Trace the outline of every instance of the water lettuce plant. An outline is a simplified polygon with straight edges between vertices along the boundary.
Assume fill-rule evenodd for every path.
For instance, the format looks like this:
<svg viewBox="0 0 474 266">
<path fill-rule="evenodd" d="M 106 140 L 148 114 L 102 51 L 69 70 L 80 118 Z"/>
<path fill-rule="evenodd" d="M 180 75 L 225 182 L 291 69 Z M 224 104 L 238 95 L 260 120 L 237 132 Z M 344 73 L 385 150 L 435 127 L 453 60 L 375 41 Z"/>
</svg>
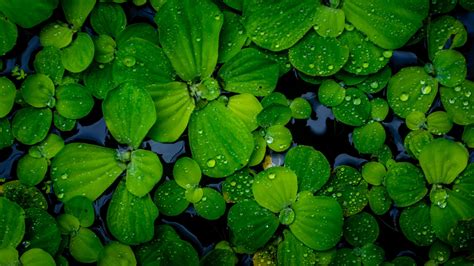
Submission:
<svg viewBox="0 0 474 266">
<path fill-rule="evenodd" d="M 473 0 L 438 1 L 434 0 L 125 0 L 0 0 L 0 265 L 223 265 L 472 265 L 474 256 L 474 177 L 473 154 L 474 140 L 472 18 Z"/>
</svg>

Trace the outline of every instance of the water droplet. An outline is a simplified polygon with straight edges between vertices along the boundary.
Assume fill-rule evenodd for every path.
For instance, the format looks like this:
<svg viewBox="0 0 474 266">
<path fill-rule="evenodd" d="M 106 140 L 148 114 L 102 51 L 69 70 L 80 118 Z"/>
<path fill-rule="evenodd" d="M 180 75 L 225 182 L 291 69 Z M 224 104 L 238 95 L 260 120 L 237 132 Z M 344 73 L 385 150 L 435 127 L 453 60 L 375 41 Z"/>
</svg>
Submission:
<svg viewBox="0 0 474 266">
<path fill-rule="evenodd" d="M 461 87 L 459 86 L 458 86 L 453 89 L 457 92 L 461 91 Z"/>
<path fill-rule="evenodd" d="M 66 180 L 68 177 L 68 173 L 67 175 L 66 173 L 62 175 L 61 178 L 61 179 Z"/>
<path fill-rule="evenodd" d="M 275 179 L 276 175 L 274 174 L 270 174 L 269 173 L 268 178 L 271 180 Z"/>
<path fill-rule="evenodd" d="M 377 81 L 375 81 L 371 83 L 370 86 L 371 88 L 376 89 L 380 86 L 379 85 Z"/>
<path fill-rule="evenodd" d="M 207 161 L 206 165 L 211 168 L 215 167 L 216 163 L 217 162 L 213 159 L 211 159 Z"/>
<path fill-rule="evenodd" d="M 135 57 L 131 56 L 126 56 L 122 61 L 123 64 L 128 67 L 132 67 L 136 64 L 136 60 Z"/>
<path fill-rule="evenodd" d="M 328 68 L 329 70 L 333 70 L 334 68 L 334 66 L 333 65 L 329 65 Z"/>
<path fill-rule="evenodd" d="M 360 105 L 361 103 L 361 99 L 359 98 L 357 98 L 353 100 L 353 104 L 356 105 Z"/>
<path fill-rule="evenodd" d="M 423 86 L 421 89 L 421 93 L 427 95 L 425 94 L 429 94 L 431 92 L 432 88 L 432 87 L 428 85 L 429 86 Z"/>
<path fill-rule="evenodd" d="M 388 50 L 383 52 L 383 56 L 386 58 L 388 58 L 392 57 L 393 53 L 393 51 Z"/>
<path fill-rule="evenodd" d="M 404 102 L 408 100 L 409 99 L 409 95 L 405 93 L 404 93 L 400 95 L 399 99 Z"/>
</svg>

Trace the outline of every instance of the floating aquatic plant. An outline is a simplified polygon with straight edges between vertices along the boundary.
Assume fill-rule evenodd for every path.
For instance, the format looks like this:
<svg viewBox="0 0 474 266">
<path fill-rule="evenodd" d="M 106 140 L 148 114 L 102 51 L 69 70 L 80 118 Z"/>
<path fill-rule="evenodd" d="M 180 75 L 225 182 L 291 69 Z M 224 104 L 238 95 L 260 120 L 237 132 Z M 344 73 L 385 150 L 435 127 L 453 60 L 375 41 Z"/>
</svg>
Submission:
<svg viewBox="0 0 474 266">
<path fill-rule="evenodd" d="M 0 265 L 74 265 L 78 264 L 119 265 L 473 265 L 474 252 L 474 169 L 473 162 L 474 132 L 472 53 L 472 0 L 342 0 L 239 0 L 0 0 Z"/>
</svg>

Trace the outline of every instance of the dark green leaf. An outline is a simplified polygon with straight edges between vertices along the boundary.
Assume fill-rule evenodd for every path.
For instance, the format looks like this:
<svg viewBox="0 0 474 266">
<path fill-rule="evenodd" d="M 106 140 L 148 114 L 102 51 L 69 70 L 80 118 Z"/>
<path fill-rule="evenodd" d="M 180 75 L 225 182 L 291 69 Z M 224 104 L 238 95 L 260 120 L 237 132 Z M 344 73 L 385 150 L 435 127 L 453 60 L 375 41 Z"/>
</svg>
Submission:
<svg viewBox="0 0 474 266">
<path fill-rule="evenodd" d="M 112 235 L 124 244 L 134 245 L 146 242 L 152 240 L 154 233 L 154 223 L 158 215 L 158 209 L 152 201 L 150 196 L 146 195 L 140 198 L 128 192 L 124 182 L 121 182 L 114 193 L 107 212 L 107 225 Z"/>
<path fill-rule="evenodd" d="M 45 108 L 43 109 L 39 109 L 31 107 L 27 107 L 17 111 L 12 121 L 12 132 L 14 137 L 20 142 L 27 145 L 32 145 L 37 143 L 43 140 L 47 135 L 49 131 L 51 125 L 52 119 L 52 114 L 51 110 Z"/>
<path fill-rule="evenodd" d="M 224 89 L 231 92 L 244 93 L 249 93 L 258 96 L 265 96 L 271 93 L 276 87 L 279 75 L 279 67 L 277 63 L 272 60 L 267 58 L 260 52 L 256 49 L 252 48 L 247 48 L 242 50 L 221 67 L 218 73 L 219 78 L 222 80 Z"/>
<path fill-rule="evenodd" d="M 251 134 L 243 122 L 238 118 L 219 101 L 213 101 L 200 110 L 192 114 L 188 131 L 191 150 L 193 159 L 197 161 L 205 175 L 212 177 L 222 177 L 227 176 L 244 167 L 248 163 L 254 148 L 254 142 Z"/>
<path fill-rule="evenodd" d="M 0 197 L 0 209 L 2 210 L 0 213 L 0 219 L 3 221 L 0 224 L 0 249 L 9 247 L 16 248 L 21 241 L 25 232 L 25 213 L 23 209 L 16 203 L 11 201 L 4 197 Z"/>
<path fill-rule="evenodd" d="M 150 129 L 156 121 L 156 110 L 152 99 L 148 92 L 135 84 L 131 83 L 126 83 L 121 85 L 117 88 L 109 92 L 102 105 L 103 114 L 108 128 L 113 137 L 120 143 L 128 145 L 136 149 L 139 147 Z"/>
<path fill-rule="evenodd" d="M 155 18 L 159 28 L 160 41 L 164 51 L 179 76 L 186 81 L 191 81 L 197 78 L 207 78 L 212 74 L 216 65 L 218 57 L 219 33 L 222 27 L 224 18 L 218 7 L 209 0 L 200 1 L 184 0 L 168 0 L 160 9 Z"/>
<path fill-rule="evenodd" d="M 251 40 L 258 45 L 266 49 L 273 51 L 279 51 L 287 49 L 291 47 L 301 39 L 316 22 L 317 10 L 320 3 L 309 0 L 295 1 L 289 0 L 275 1 L 250 0 L 244 1 L 243 12 L 243 24 Z"/>
<path fill-rule="evenodd" d="M 296 45 L 289 49 L 289 55 L 290 61 L 295 68 L 304 73 L 313 76 L 329 76 L 338 72 L 346 63 L 349 58 L 349 48 L 337 39 L 332 37 L 322 37 L 313 31 L 308 34 L 299 42 Z"/>
</svg>

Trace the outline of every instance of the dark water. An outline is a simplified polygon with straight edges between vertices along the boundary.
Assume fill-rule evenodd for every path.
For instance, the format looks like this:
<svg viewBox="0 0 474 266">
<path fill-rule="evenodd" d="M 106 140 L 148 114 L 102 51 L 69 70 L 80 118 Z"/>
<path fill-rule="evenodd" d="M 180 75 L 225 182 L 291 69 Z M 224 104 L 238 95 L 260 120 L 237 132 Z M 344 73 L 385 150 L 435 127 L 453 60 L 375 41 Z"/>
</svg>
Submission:
<svg viewBox="0 0 474 266">
<path fill-rule="evenodd" d="M 351 134 L 353 127 L 335 122 L 331 110 L 318 103 L 316 95 L 317 86 L 303 82 L 295 72 L 289 72 L 280 81 L 276 90 L 283 92 L 289 99 L 303 97 L 310 101 L 314 112 L 309 120 L 293 120 L 288 126 L 293 135 L 294 144 L 309 145 L 322 152 L 334 167 L 342 164 L 358 167 L 371 158 L 361 157 L 351 144 Z M 228 240 L 228 231 L 226 227 L 226 215 L 216 221 L 208 221 L 196 215 L 193 209 L 189 208 L 185 213 L 177 217 L 159 217 L 159 222 L 172 225 L 183 238 L 193 244 L 201 256 L 211 250 L 214 244 L 222 240 Z M 376 216 L 379 222 L 380 234 L 377 243 L 385 249 L 387 261 L 399 255 L 409 255 L 421 263 L 427 260 L 428 248 L 421 248 L 406 240 L 400 231 L 397 222 L 400 211 L 393 207 L 386 215 Z M 79 122 L 72 132 L 61 132 L 53 129 L 53 132 L 62 136 L 66 143 L 83 142 L 114 148 L 120 147 L 108 132 L 101 114 L 100 101 L 96 101 L 96 105 L 90 115 Z M 32 59 L 40 47 L 37 32 L 22 29 L 16 48 L 4 57 L 4 69 L 0 71 L 0 75 L 8 75 L 16 64 L 28 73 L 32 73 Z M 143 143 L 143 148 L 151 150 L 159 154 L 164 166 L 164 180 L 171 177 L 173 162 L 182 155 L 190 156 L 186 133 L 176 142 L 169 145 L 148 140 Z M 397 160 L 410 160 L 403 147 L 403 138 L 409 131 L 400 119 L 390 114 L 383 124 L 387 132 L 386 142 Z M 425 44 L 421 43 L 395 52 L 390 63 L 393 73 L 404 67 L 412 65 L 422 65 L 427 62 Z M 29 148 L 20 144 L 0 150 L 0 177 L 8 179 L 16 178 L 15 168 L 18 160 Z M 468 61 L 468 78 L 473 81 L 474 73 L 474 14 L 459 10 L 454 13 L 467 27 L 469 34 L 468 42 L 461 50 Z M 94 204 L 97 216 L 96 223 L 91 227 L 102 239 L 105 244 L 113 238 L 106 230 L 105 221 L 107 206 L 116 185 L 112 185 Z M 148 8 L 139 9 L 127 4 L 129 23 L 146 22 L 153 23 L 153 12 Z M 59 214 L 62 210 L 62 206 L 52 193 L 47 195 L 50 204 L 49 213 Z M 455 126 L 449 135 L 457 139 L 461 137 L 463 127 Z M 205 178 L 201 183 L 218 188 L 220 180 Z M 241 265 L 251 265 L 250 256 L 241 256 Z M 273 153 L 273 160 L 283 162 L 284 154 Z M 432 106 L 433 110 L 440 109 L 439 101 Z M 385 97 L 383 91 L 373 97 Z M 62 15 L 58 10 L 56 16 L 61 19 Z M 474 157 L 471 150 L 471 162 Z M 366 211 L 371 212 L 367 206 Z"/>
</svg>

